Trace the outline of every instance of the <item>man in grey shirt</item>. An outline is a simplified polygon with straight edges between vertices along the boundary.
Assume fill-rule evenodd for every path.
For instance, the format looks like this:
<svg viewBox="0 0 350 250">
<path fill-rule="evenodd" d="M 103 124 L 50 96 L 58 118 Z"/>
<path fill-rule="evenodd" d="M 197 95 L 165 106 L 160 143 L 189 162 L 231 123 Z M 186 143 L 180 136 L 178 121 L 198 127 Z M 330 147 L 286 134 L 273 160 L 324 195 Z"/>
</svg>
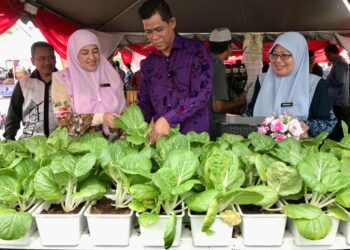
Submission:
<svg viewBox="0 0 350 250">
<path fill-rule="evenodd" d="M 226 69 L 224 63 L 224 61 L 228 59 L 231 51 L 231 47 L 232 39 L 230 31 L 226 28 L 217 28 L 212 31 L 209 38 L 209 44 L 211 55 L 213 61 L 214 67 L 214 74 L 212 90 L 212 97 L 210 102 L 211 112 L 211 136 L 214 140 L 215 135 L 214 120 L 222 119 L 226 113 L 231 113 L 235 109 L 244 109 L 247 103 L 246 100 L 246 93 L 242 94 L 237 100 L 230 100 L 229 96 L 228 85 L 226 78 Z"/>
<path fill-rule="evenodd" d="M 347 63 L 343 57 L 339 55 L 339 50 L 337 46 L 333 44 L 329 44 L 324 50 L 328 60 L 333 63 L 331 70 L 327 78 L 328 84 L 328 90 L 334 112 L 338 120 L 338 122 L 334 130 L 330 136 L 331 139 L 338 141 L 343 138 L 343 132 L 341 126 L 341 120 L 344 120 L 349 126 L 349 122 L 346 113 L 346 109 L 349 105 L 349 67 Z"/>
</svg>

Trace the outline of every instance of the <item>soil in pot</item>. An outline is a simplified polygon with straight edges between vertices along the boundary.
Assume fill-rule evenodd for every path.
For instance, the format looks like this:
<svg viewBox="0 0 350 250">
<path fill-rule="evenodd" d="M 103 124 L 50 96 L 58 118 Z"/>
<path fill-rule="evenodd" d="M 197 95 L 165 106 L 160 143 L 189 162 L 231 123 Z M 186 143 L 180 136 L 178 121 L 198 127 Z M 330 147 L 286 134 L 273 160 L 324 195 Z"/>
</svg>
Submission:
<svg viewBox="0 0 350 250">
<path fill-rule="evenodd" d="M 130 214 L 130 211 L 132 211 L 128 208 L 120 208 L 116 209 L 114 205 L 114 201 L 112 199 L 105 197 L 103 197 L 103 198 L 95 203 L 91 208 L 91 214 Z"/>
<path fill-rule="evenodd" d="M 44 209 L 41 212 L 41 214 L 78 214 L 84 205 L 86 203 L 82 203 L 78 205 L 75 209 L 69 212 L 65 212 L 62 207 L 60 203 L 56 204 L 51 204 L 48 210 Z"/>
<path fill-rule="evenodd" d="M 281 214 L 281 211 L 269 211 L 265 210 L 258 206 L 250 205 L 240 205 L 240 207 L 243 213 L 246 214 Z M 275 209 L 276 208 L 277 208 L 274 204 L 271 208 Z"/>
</svg>

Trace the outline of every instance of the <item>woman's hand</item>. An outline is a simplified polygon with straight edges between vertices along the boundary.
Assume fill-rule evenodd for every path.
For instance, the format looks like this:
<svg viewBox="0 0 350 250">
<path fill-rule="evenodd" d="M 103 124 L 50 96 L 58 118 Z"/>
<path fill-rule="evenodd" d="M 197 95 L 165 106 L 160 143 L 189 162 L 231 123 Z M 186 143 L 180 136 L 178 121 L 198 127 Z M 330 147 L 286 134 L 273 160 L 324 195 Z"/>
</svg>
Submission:
<svg viewBox="0 0 350 250">
<path fill-rule="evenodd" d="M 107 126 L 111 128 L 115 128 L 117 127 L 113 124 L 113 120 L 119 117 L 119 115 L 115 113 L 111 112 L 107 112 L 103 114 L 103 123 L 107 125 Z"/>
<path fill-rule="evenodd" d="M 300 139 L 304 139 L 308 138 L 308 132 L 309 128 L 307 124 L 306 124 L 302 121 L 300 121 L 301 126 L 303 130 L 304 131 L 305 131 L 304 133 L 300 135 Z"/>
</svg>

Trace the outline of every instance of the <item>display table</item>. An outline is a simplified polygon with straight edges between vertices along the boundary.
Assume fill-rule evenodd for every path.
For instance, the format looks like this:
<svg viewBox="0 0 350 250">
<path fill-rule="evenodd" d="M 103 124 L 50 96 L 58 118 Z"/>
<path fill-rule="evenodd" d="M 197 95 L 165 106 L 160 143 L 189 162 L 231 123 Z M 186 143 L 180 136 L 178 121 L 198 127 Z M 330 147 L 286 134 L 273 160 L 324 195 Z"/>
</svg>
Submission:
<svg viewBox="0 0 350 250">
<path fill-rule="evenodd" d="M 243 249 L 252 250 L 278 250 L 306 250 L 337 249 L 350 249 L 350 245 L 346 244 L 344 236 L 338 233 L 335 240 L 334 244 L 330 246 L 296 246 L 293 241 L 293 237 L 287 230 L 284 238 L 284 244 L 279 247 L 250 247 L 244 246 L 241 237 L 235 238 L 232 239 L 232 245 L 228 247 L 197 247 L 193 246 L 192 242 L 191 231 L 187 228 L 183 228 L 180 246 L 171 248 L 171 249 L 192 250 L 196 249 L 201 250 L 245 250 Z M 81 239 L 81 243 L 76 246 L 59 247 L 55 246 L 46 247 L 41 245 L 39 236 L 37 231 L 32 235 L 30 244 L 26 246 L 22 246 L 0 245 L 0 249 L 73 249 L 85 250 L 120 249 L 131 250 L 146 249 L 150 249 L 159 250 L 164 248 L 158 247 L 144 247 L 142 238 L 139 234 L 138 230 L 133 230 L 130 240 L 129 246 L 122 247 L 110 246 L 95 246 L 90 242 L 90 238 L 87 229 Z"/>
</svg>

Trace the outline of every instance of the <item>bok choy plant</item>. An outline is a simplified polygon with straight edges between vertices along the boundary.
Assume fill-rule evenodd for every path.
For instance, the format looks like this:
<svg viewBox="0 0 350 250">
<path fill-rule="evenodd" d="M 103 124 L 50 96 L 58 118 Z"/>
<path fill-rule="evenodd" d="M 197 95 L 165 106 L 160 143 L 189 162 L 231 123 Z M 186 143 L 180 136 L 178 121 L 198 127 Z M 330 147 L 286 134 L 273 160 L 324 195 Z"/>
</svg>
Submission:
<svg viewBox="0 0 350 250">
<path fill-rule="evenodd" d="M 238 225 L 241 221 L 240 215 L 234 208 L 233 203 L 238 203 L 245 204 L 249 200 L 257 201 L 261 200 L 262 196 L 255 192 L 242 189 L 241 186 L 244 182 L 245 178 L 243 171 L 239 167 L 239 158 L 230 150 L 222 150 L 219 145 L 222 143 L 212 144 L 205 150 L 201 156 L 202 160 L 199 171 L 199 179 L 204 190 L 200 192 L 193 191 L 192 193 L 185 201 L 189 209 L 196 212 L 206 213 L 202 227 L 202 231 L 209 235 L 216 233 L 210 229 L 218 213 L 226 223 L 233 225 Z"/>
<path fill-rule="evenodd" d="M 181 196 L 192 189 L 195 185 L 201 183 L 196 179 L 194 178 L 199 165 L 198 159 L 191 150 L 175 150 L 169 153 L 166 159 L 160 168 L 155 172 L 151 174 L 151 181 L 143 184 L 135 184 L 130 187 L 130 192 L 133 198 L 133 199 L 129 205 L 130 208 L 136 211 L 140 214 L 138 220 L 141 225 L 146 227 L 156 223 L 159 218 L 159 214 L 163 213 L 170 216 L 166 226 L 164 237 L 164 245 L 166 249 L 170 248 L 175 238 L 177 218 L 175 214 L 182 213 L 185 209 L 183 203 L 183 199 Z"/>
<path fill-rule="evenodd" d="M 55 202 L 60 201 L 63 209 L 66 212 L 72 211 L 80 204 L 84 201 L 90 201 L 103 196 L 107 191 L 106 184 L 101 181 L 96 174 L 97 170 L 94 167 L 97 161 L 96 153 L 98 155 L 101 150 L 100 146 L 107 146 L 107 141 L 103 138 L 97 138 L 84 142 L 90 144 L 89 147 L 92 151 L 86 153 L 72 154 L 69 150 L 69 137 L 66 129 L 57 128 L 50 136 L 47 141 L 48 145 L 55 148 L 57 153 L 51 156 L 52 160 L 49 165 L 40 168 L 35 175 L 34 180 L 34 187 L 36 196 L 45 200 Z"/>
</svg>

